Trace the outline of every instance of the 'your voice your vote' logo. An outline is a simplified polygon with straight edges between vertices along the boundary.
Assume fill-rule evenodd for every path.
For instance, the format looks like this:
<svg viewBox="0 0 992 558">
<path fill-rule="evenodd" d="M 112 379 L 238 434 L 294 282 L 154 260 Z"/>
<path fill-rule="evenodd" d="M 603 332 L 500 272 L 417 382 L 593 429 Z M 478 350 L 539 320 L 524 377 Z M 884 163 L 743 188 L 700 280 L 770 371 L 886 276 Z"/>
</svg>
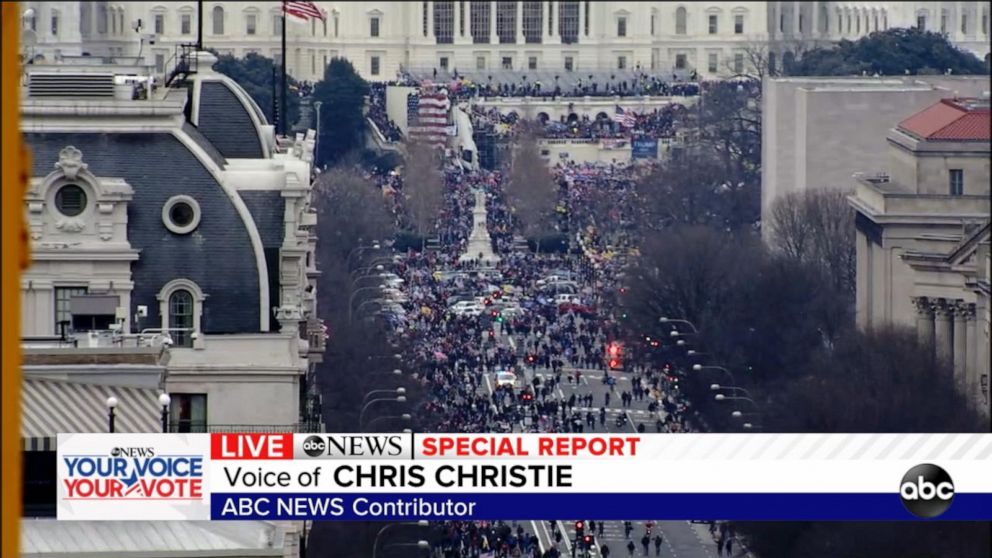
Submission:
<svg viewBox="0 0 992 558">
<path fill-rule="evenodd" d="M 64 500 L 200 500 L 203 495 L 203 455 L 156 454 L 154 447 L 115 447 L 108 454 L 82 454 L 61 456 L 66 469 L 62 482 L 66 492 Z"/>
</svg>

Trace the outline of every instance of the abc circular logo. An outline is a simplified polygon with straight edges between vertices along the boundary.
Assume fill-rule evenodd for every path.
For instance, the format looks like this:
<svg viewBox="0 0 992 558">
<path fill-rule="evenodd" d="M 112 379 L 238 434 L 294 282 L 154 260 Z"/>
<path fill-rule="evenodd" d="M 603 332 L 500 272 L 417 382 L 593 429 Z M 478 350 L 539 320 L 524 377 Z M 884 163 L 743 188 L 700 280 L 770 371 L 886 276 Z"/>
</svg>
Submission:
<svg viewBox="0 0 992 558">
<path fill-rule="evenodd" d="M 119 447 L 115 447 L 111 449 L 110 455 L 113 457 L 118 457 L 120 456 L 122 452 L 120 448 Z"/>
<path fill-rule="evenodd" d="M 327 448 L 326 442 L 320 436 L 310 436 L 305 439 L 302 445 L 304 452 L 311 457 L 317 457 L 323 455 Z"/>
<path fill-rule="evenodd" d="M 921 464 L 911 468 L 904 476 L 900 485 L 900 496 L 903 504 L 908 511 L 917 517 L 926 518 L 934 518 L 944 513 L 950 506 L 954 496 L 954 486 L 950 475 L 942 468 L 933 464 Z"/>
</svg>

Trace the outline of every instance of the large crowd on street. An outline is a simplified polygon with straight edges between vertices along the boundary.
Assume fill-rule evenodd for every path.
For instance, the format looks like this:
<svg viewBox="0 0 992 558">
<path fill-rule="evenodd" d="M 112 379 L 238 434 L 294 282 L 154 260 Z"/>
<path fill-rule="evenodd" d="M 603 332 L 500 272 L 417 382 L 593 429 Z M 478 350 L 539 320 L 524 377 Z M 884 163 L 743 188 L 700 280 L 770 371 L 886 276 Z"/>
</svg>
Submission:
<svg viewBox="0 0 992 558">
<path fill-rule="evenodd" d="M 431 235 L 440 239 L 436 250 L 412 250 L 396 256 L 389 272 L 402 279 L 403 307 L 377 312 L 388 324 L 389 333 L 404 349 L 408 372 L 428 393 L 417 412 L 421 429 L 437 432 L 579 432 L 603 428 L 609 399 L 594 398 L 592 392 L 577 391 L 565 399 L 556 387 L 574 382 L 583 374 L 610 379 L 603 356 L 609 343 L 623 336 L 622 325 L 613 315 L 614 296 L 623 286 L 623 264 L 633 251 L 633 184 L 638 169 L 628 164 L 560 164 L 552 170 L 561 192 L 557 227 L 566 234 L 573 251 L 540 254 L 521 248 L 514 215 L 505 203 L 505 172 L 466 169 L 452 156 L 443 163 L 444 202 Z M 649 428 L 657 432 L 683 432 L 691 429 L 687 403 L 681 398 L 675 375 L 632 353 L 624 368 L 631 381 L 614 395 L 625 407 L 635 401 L 645 403 L 653 418 Z M 434 546 L 437 556 L 469 557 L 492 551 L 494 556 L 557 556 L 558 548 L 541 553 L 534 536 L 522 527 L 499 523 L 447 522 L 445 536 Z M 468 246 L 476 191 L 485 193 L 487 226 L 499 263 L 487 267 L 461 258 Z M 528 370 L 544 378 L 528 386 L 492 385 L 494 372 Z M 470 305 L 484 297 L 487 302 L 483 312 L 458 313 L 451 310 L 458 300 Z M 402 191 L 402 181 L 395 172 L 377 175 L 377 184 Z M 550 302 L 558 287 L 568 285 L 575 298 L 566 303 Z M 554 292 L 547 291 L 549 276 L 558 282 Z M 522 390 L 530 391 L 530 398 L 522 399 Z"/>
</svg>

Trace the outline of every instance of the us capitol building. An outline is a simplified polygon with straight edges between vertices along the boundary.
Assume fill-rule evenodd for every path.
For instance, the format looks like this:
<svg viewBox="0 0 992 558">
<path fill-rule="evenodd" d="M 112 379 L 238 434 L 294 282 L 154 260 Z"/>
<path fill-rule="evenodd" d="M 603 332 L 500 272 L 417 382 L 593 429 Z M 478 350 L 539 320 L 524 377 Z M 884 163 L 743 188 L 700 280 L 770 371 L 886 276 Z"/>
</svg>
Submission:
<svg viewBox="0 0 992 558">
<path fill-rule="evenodd" d="M 696 71 L 703 79 L 743 72 L 750 51 L 758 47 L 780 56 L 781 52 L 844 39 L 855 40 L 877 30 L 912 26 L 947 34 L 952 42 L 988 61 L 989 52 L 989 5 L 984 2 L 607 2 L 576 1 L 516 2 L 468 1 L 403 2 L 315 2 L 328 13 L 326 21 L 289 22 L 287 41 L 288 70 L 299 80 L 319 80 L 330 58 L 347 57 L 367 80 L 391 80 L 400 69 L 425 71 L 539 70 L 549 72 L 577 72 L 597 70 Z M 196 41 L 200 7 L 197 2 L 22 2 L 22 26 L 27 59 L 39 62 L 77 55 L 137 57 L 164 73 L 174 65 L 178 45 Z M 282 23 L 280 2 L 206 2 L 202 2 L 204 45 L 239 58 L 252 52 L 279 59 Z"/>
</svg>

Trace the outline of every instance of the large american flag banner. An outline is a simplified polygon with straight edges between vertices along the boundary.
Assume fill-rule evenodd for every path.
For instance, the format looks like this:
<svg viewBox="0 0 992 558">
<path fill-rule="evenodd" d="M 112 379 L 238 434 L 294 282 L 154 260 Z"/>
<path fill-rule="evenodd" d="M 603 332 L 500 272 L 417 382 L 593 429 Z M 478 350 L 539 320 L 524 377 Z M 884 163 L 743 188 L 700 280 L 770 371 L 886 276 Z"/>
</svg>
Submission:
<svg viewBox="0 0 992 558">
<path fill-rule="evenodd" d="M 612 119 L 623 126 L 629 128 L 634 127 L 636 123 L 636 118 L 634 114 L 631 110 L 625 110 L 618 105 L 616 105 L 614 114 Z"/>
<path fill-rule="evenodd" d="M 300 19 L 307 20 L 311 18 L 316 18 L 322 20 L 326 20 L 327 13 L 313 2 L 309 1 L 283 1 L 283 11 L 288 15 L 296 17 Z"/>
<path fill-rule="evenodd" d="M 450 102 L 446 93 L 442 92 L 429 92 L 418 94 L 410 94 L 407 101 L 408 113 L 408 134 L 410 138 L 434 145 L 442 146 L 446 143 L 448 115 L 450 108 Z"/>
</svg>

